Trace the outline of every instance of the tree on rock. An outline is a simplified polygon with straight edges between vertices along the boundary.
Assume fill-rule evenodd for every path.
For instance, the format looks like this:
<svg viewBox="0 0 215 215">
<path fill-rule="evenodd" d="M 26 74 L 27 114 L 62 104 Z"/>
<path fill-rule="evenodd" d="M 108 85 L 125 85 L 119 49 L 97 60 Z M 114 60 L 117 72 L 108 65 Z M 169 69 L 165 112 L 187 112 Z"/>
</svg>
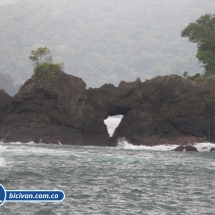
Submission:
<svg viewBox="0 0 215 215">
<path fill-rule="evenodd" d="M 182 38 L 183 37 L 188 37 L 189 41 L 193 43 L 196 43 L 197 45 L 198 52 L 197 52 L 196 56 L 201 63 L 202 63 L 205 70 L 204 77 L 205 78 L 211 75 L 215 75 L 215 13 L 214 15 L 208 14 L 202 16 L 194 22 L 190 23 L 181 33 Z"/>
<path fill-rule="evenodd" d="M 50 50 L 46 47 L 41 47 L 36 50 L 32 50 L 31 53 L 33 55 L 29 56 L 29 59 L 33 61 L 34 65 L 38 66 L 36 65 L 46 63 L 52 63 L 52 57 L 50 53 Z"/>
<path fill-rule="evenodd" d="M 46 74 L 49 72 L 62 71 L 64 68 L 64 64 L 63 62 L 59 63 L 56 64 L 52 63 L 52 56 L 50 50 L 46 47 L 41 47 L 36 50 L 32 50 L 31 53 L 33 55 L 29 56 L 29 59 L 33 61 L 34 68 L 34 72 L 37 73 L 41 73 Z"/>
</svg>

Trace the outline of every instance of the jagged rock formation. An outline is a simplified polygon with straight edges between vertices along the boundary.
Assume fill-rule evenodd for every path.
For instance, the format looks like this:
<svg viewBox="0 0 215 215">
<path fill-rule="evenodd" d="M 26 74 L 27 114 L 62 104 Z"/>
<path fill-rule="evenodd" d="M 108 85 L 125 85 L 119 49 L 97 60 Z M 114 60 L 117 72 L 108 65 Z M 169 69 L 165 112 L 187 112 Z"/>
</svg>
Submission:
<svg viewBox="0 0 215 215">
<path fill-rule="evenodd" d="M 57 143 L 77 145 L 109 145 L 109 136 L 107 132 L 105 134 L 106 127 L 103 123 L 97 124 L 90 118 L 95 116 L 89 105 L 86 111 L 87 95 L 86 84 L 79 78 L 66 74 L 63 72 L 57 72 L 45 78 L 39 74 L 34 74 L 21 88 L 18 94 L 13 98 L 7 111 L 1 121 L 0 138 L 7 142 L 17 141 L 24 142 L 31 142 L 29 141 L 48 143 Z"/>
<path fill-rule="evenodd" d="M 13 98 L 0 90 L 1 105 L 0 106 L 0 139 L 6 142 L 18 141 L 23 142 L 28 142 L 32 141 L 36 142 L 69 144 L 76 145 L 85 145 L 116 146 L 118 138 L 124 138 L 129 142 L 136 145 L 179 144 L 193 143 L 206 141 L 215 142 L 215 125 L 214 121 L 215 111 L 215 99 L 214 90 L 215 82 L 212 78 L 206 82 L 208 85 L 197 86 L 185 79 L 176 75 L 157 77 L 149 81 L 143 83 L 138 79 L 134 82 L 121 82 L 118 87 L 108 84 L 96 89 L 86 89 L 86 86 L 82 79 L 61 72 L 49 73 L 47 78 L 39 74 L 34 74 L 21 88 L 18 94 Z M 109 116 L 117 115 L 121 113 L 124 117 L 115 132 L 112 138 L 109 137 L 104 120 Z"/>
<path fill-rule="evenodd" d="M 114 140 L 124 137 L 130 142 L 137 145 L 168 144 L 175 144 L 194 143 L 208 141 L 215 142 L 215 105 L 215 97 L 211 90 L 212 84 L 209 88 L 208 85 L 196 86 L 191 82 L 176 75 L 172 75 L 170 76 L 158 77 L 141 84 L 140 90 L 142 94 L 142 98 L 143 102 L 132 109 L 122 120 L 115 132 L 114 136 Z"/>
</svg>

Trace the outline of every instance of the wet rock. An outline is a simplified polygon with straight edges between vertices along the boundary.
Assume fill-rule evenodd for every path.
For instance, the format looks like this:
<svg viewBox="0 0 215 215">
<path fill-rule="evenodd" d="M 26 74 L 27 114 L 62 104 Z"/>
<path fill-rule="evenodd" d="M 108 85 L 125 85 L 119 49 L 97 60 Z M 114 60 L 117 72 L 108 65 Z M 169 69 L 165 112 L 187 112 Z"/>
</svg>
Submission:
<svg viewBox="0 0 215 215">
<path fill-rule="evenodd" d="M 215 152 L 215 148 L 214 147 L 210 149 L 210 152 Z"/>
<path fill-rule="evenodd" d="M 185 146 L 181 146 L 183 145 L 179 146 L 172 151 L 184 151 L 185 150 Z"/>
<path fill-rule="evenodd" d="M 198 152 L 197 148 L 195 147 L 190 145 L 184 146 L 180 145 L 182 146 L 179 146 L 172 151 L 193 151 Z"/>
</svg>

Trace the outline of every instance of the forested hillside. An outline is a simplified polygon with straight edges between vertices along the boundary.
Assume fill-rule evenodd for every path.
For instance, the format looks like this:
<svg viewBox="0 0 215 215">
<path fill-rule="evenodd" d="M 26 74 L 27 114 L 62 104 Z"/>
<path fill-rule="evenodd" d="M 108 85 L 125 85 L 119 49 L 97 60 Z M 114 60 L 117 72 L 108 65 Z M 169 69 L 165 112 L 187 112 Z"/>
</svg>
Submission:
<svg viewBox="0 0 215 215">
<path fill-rule="evenodd" d="M 196 46 L 180 36 L 181 30 L 191 22 L 196 20 L 201 15 L 207 13 L 214 13 L 215 5 L 214 0 L 185 0 L 179 1 L 175 0 L 171 1 L 167 0 L 110 0 L 106 1 L 96 0 L 34 0 L 18 1 L 8 4 L 2 4 L 10 1 L 0 1 L 0 12 L 1 16 L 0 25 L 0 72 L 9 74 L 15 79 L 20 78 L 25 80 L 31 76 L 33 72 L 33 68 L 28 58 L 32 50 L 41 46 L 46 46 L 51 50 L 54 62 L 64 62 L 65 66 L 65 72 L 81 77 L 87 83 L 88 87 L 97 87 L 105 83 L 111 83 L 118 84 L 120 80 L 132 81 L 139 77 L 143 80 L 149 78 L 159 75 L 176 73 L 181 75 L 185 70 L 190 72 L 189 74 L 200 72 L 200 65 L 195 57 L 196 51 Z"/>
</svg>

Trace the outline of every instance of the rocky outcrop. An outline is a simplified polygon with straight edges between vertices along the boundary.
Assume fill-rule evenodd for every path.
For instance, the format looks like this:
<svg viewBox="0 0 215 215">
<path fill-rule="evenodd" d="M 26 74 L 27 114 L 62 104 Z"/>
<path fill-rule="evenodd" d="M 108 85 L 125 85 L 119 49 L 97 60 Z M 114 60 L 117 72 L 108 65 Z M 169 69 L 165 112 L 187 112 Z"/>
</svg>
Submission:
<svg viewBox="0 0 215 215">
<path fill-rule="evenodd" d="M 191 82 L 176 75 L 157 77 L 149 81 L 143 82 L 138 79 L 134 82 L 121 82 L 117 88 L 109 83 L 99 88 L 91 89 L 86 90 L 86 85 L 80 78 L 60 72 L 50 73 L 46 77 L 42 74 L 34 74 L 21 88 L 18 94 L 13 99 L 3 92 L 0 96 L 4 101 L 0 107 L 1 112 L 0 125 L 0 139 L 6 142 L 17 141 L 24 142 L 28 142 L 32 141 L 36 142 L 69 144 L 76 145 L 85 145 L 116 146 L 118 138 L 124 138 L 129 142 L 136 145 L 179 144 L 183 144 L 202 142 L 206 141 L 215 142 L 215 95 L 213 89 L 215 85 L 215 80 L 208 80 L 209 85 L 196 86 Z M 104 121 L 108 116 L 117 115 L 121 113 L 124 117 L 116 130 L 112 138 L 109 137 Z"/>
<path fill-rule="evenodd" d="M 39 74 L 34 74 L 21 88 L 18 94 L 13 98 L 12 102 L 2 120 L 1 121 L 0 138 L 6 142 L 18 141 L 23 142 L 28 142 L 32 141 L 36 142 L 69 144 L 76 145 L 109 145 L 109 137 L 103 122 L 99 123 L 94 121 L 94 110 L 91 110 L 89 105 L 86 111 L 87 95 L 86 84 L 79 78 L 66 74 L 63 72 L 58 72 L 56 73 L 50 73 L 48 77 L 44 77 Z"/>
<path fill-rule="evenodd" d="M 181 144 L 202 142 L 206 141 L 215 142 L 215 117 L 215 96 L 210 90 L 211 88 L 203 86 L 196 86 L 191 82 L 176 75 L 172 75 L 170 76 L 165 76 L 156 78 L 141 84 L 139 90 L 142 95 L 142 103 L 136 106 L 125 115 L 115 132 L 113 137 L 114 141 L 123 137 L 129 142 L 133 144 L 140 145 L 175 144 Z"/>
<path fill-rule="evenodd" d="M 191 151 L 198 152 L 197 148 L 193 146 L 189 145 L 185 146 L 180 145 L 182 146 L 179 146 L 172 151 Z"/>
</svg>

